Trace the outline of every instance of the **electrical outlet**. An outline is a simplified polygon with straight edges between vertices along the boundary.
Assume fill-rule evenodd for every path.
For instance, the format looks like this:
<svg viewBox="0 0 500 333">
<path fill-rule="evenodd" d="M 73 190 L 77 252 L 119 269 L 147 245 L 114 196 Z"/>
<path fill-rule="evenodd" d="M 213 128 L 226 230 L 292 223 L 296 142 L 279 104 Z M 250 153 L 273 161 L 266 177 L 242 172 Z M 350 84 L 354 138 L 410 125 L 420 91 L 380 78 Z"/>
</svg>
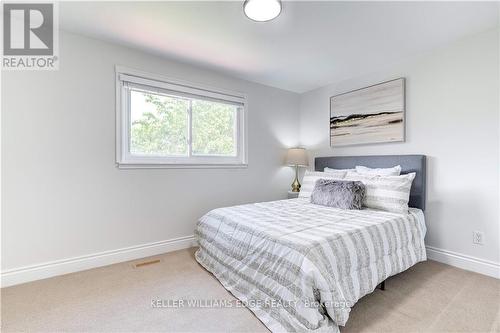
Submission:
<svg viewBox="0 0 500 333">
<path fill-rule="evenodd" d="M 484 233 L 480 231 L 473 231 L 473 242 L 474 244 L 483 245 L 484 243 Z"/>
</svg>

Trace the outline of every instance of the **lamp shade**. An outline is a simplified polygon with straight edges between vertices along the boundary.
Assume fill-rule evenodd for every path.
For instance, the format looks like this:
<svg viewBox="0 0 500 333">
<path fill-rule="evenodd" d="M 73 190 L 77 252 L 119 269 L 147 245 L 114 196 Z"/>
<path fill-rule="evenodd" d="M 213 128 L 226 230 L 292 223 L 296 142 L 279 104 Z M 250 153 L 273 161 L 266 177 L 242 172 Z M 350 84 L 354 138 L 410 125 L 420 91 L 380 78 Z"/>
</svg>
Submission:
<svg viewBox="0 0 500 333">
<path fill-rule="evenodd" d="M 304 148 L 290 148 L 288 151 L 286 160 L 286 164 L 288 165 L 295 166 L 295 165 L 302 166 L 308 166 L 308 159 L 306 151 Z"/>
</svg>

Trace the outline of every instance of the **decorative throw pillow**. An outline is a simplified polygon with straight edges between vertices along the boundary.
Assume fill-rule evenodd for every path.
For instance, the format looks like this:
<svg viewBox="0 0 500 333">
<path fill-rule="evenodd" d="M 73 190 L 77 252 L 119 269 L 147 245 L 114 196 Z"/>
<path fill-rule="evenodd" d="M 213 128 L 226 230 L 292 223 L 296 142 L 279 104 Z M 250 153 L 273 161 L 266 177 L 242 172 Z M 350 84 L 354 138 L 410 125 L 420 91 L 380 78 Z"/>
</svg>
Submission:
<svg viewBox="0 0 500 333">
<path fill-rule="evenodd" d="M 356 170 L 357 173 L 370 175 L 389 176 L 399 176 L 401 171 L 401 167 L 402 166 L 398 165 L 391 168 L 370 168 L 363 166 L 356 166 L 355 170 Z"/>
<path fill-rule="evenodd" d="M 361 181 L 366 187 L 366 193 L 363 202 L 365 207 L 383 210 L 398 213 L 408 213 L 408 205 L 411 187 L 414 178 L 415 178 L 416 173 L 411 173 L 398 176 L 382 176 L 364 175 L 357 173 L 348 173 L 345 178 L 346 180 Z"/>
<path fill-rule="evenodd" d="M 318 179 L 310 198 L 312 204 L 328 206 L 343 209 L 361 209 L 363 200 L 365 193 L 365 186 L 362 182 L 356 181 L 348 181 L 325 179 Z"/>
<path fill-rule="evenodd" d="M 303 179 L 301 188 L 299 194 L 298 198 L 309 198 L 314 188 L 315 184 L 318 179 L 328 179 L 341 180 L 345 177 L 346 173 L 345 171 L 339 171 L 326 173 L 324 172 L 317 172 L 306 170 Z"/>
<path fill-rule="evenodd" d="M 325 167 L 324 170 L 324 172 L 330 173 L 337 172 L 356 172 L 356 169 L 335 169 L 327 167 Z"/>
</svg>

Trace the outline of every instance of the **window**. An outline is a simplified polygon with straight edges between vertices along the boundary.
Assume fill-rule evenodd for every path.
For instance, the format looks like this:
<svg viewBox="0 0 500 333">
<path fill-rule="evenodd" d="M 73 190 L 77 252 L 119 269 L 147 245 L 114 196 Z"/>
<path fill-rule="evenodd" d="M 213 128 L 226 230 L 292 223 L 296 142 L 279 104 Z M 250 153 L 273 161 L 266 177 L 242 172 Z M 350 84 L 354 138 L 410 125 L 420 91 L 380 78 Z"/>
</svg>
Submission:
<svg viewBox="0 0 500 333">
<path fill-rule="evenodd" d="M 117 162 L 119 167 L 207 167 L 246 166 L 245 110 L 246 100 L 242 94 L 189 84 L 131 70 L 117 68 Z"/>
</svg>

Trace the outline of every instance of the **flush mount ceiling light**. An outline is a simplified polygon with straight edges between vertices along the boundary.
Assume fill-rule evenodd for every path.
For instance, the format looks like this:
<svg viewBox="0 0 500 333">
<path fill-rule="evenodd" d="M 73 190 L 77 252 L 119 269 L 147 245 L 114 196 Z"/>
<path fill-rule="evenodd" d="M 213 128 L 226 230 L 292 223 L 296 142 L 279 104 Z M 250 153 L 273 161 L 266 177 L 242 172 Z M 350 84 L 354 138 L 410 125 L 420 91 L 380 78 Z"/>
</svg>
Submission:
<svg viewBox="0 0 500 333">
<path fill-rule="evenodd" d="M 245 0 L 243 6 L 245 15 L 250 19 L 255 21 L 262 22 L 269 21 L 277 17 L 280 13 L 282 9 L 282 5 L 280 0 Z"/>
</svg>

